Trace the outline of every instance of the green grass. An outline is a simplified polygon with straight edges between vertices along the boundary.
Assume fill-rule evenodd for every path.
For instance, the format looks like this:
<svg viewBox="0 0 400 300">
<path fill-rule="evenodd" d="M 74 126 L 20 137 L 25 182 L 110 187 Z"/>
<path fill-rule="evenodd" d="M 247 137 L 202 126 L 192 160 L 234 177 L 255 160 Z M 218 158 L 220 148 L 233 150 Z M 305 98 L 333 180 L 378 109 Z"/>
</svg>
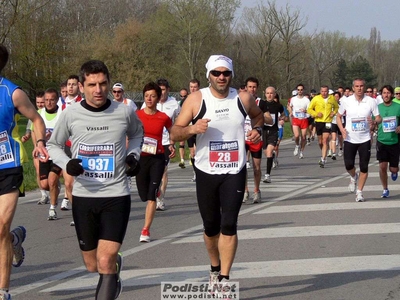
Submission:
<svg viewBox="0 0 400 300">
<path fill-rule="evenodd" d="M 26 191 L 30 191 L 38 188 L 36 181 L 36 174 L 35 169 L 33 163 L 32 156 L 33 146 L 31 138 L 30 140 L 23 144 L 24 147 L 28 155 L 29 161 L 29 162 L 23 164 L 24 174 L 24 179 L 25 189 Z M 26 128 L 27 120 L 25 117 L 21 117 L 21 118 L 18 122 L 18 131 L 20 136 L 24 136 Z"/>
</svg>

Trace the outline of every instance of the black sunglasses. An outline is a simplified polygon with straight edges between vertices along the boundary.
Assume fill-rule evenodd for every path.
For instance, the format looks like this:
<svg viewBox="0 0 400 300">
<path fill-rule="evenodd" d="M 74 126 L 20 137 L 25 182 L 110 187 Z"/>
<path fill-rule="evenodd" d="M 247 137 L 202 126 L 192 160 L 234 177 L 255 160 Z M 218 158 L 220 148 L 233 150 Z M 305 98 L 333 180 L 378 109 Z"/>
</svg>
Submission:
<svg viewBox="0 0 400 300">
<path fill-rule="evenodd" d="M 182 98 L 188 97 L 187 96 L 187 95 L 178 95 Z"/>
<path fill-rule="evenodd" d="M 365 92 L 370 93 L 374 92 L 372 91 L 366 90 L 368 91 Z"/>
<path fill-rule="evenodd" d="M 111 92 L 116 93 L 122 93 L 122 91 L 116 91 L 114 90 Z"/>
<path fill-rule="evenodd" d="M 215 77 L 219 77 L 221 74 L 225 77 L 228 77 L 232 75 L 232 71 L 221 71 L 213 70 L 209 72 Z"/>
</svg>

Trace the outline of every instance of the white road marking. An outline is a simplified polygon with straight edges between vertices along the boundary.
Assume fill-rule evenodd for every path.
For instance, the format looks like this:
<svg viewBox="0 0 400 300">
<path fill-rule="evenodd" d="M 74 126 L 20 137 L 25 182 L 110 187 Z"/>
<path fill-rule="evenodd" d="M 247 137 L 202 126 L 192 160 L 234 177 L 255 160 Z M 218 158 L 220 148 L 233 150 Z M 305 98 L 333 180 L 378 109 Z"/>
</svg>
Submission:
<svg viewBox="0 0 400 300">
<path fill-rule="evenodd" d="M 231 275 L 231 280 L 238 280 L 252 278 L 259 278 L 297 276 L 308 276 L 326 274 L 370 272 L 396 271 L 400 270 L 400 255 L 375 255 L 373 256 L 341 257 L 304 259 L 292 260 L 269 261 L 247 262 L 234 263 Z M 169 281 L 177 281 L 206 282 L 208 279 L 208 273 L 209 265 L 191 266 L 168 268 L 161 268 L 132 270 L 122 271 L 121 276 L 124 286 L 135 286 L 158 285 L 162 282 Z M 63 290 L 68 290 L 93 289 L 97 286 L 98 278 L 98 274 L 90 274 L 72 279 L 50 287 L 41 292 L 53 292 Z"/>
</svg>

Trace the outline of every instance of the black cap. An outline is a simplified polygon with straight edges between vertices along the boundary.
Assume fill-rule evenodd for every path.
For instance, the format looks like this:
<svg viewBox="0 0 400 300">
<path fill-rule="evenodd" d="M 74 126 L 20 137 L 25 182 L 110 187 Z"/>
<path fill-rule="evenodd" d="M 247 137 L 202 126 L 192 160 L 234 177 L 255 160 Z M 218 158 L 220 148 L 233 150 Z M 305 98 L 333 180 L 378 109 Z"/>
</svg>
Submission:
<svg viewBox="0 0 400 300">
<path fill-rule="evenodd" d="M 316 94 L 317 93 L 315 89 L 311 89 L 310 93 L 312 94 Z"/>
</svg>

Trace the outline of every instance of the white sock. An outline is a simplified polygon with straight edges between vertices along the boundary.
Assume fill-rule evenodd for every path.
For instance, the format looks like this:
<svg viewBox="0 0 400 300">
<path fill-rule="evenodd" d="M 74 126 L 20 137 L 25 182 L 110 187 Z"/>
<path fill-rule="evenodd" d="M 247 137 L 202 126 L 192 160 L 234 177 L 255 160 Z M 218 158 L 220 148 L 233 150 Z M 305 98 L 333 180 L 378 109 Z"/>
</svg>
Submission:
<svg viewBox="0 0 400 300">
<path fill-rule="evenodd" d="M 46 190 L 44 190 L 40 189 L 41 195 L 43 196 L 47 196 L 48 198 L 48 194 Z"/>
<path fill-rule="evenodd" d="M 56 209 L 57 205 L 50 205 L 50 209 Z"/>
</svg>

